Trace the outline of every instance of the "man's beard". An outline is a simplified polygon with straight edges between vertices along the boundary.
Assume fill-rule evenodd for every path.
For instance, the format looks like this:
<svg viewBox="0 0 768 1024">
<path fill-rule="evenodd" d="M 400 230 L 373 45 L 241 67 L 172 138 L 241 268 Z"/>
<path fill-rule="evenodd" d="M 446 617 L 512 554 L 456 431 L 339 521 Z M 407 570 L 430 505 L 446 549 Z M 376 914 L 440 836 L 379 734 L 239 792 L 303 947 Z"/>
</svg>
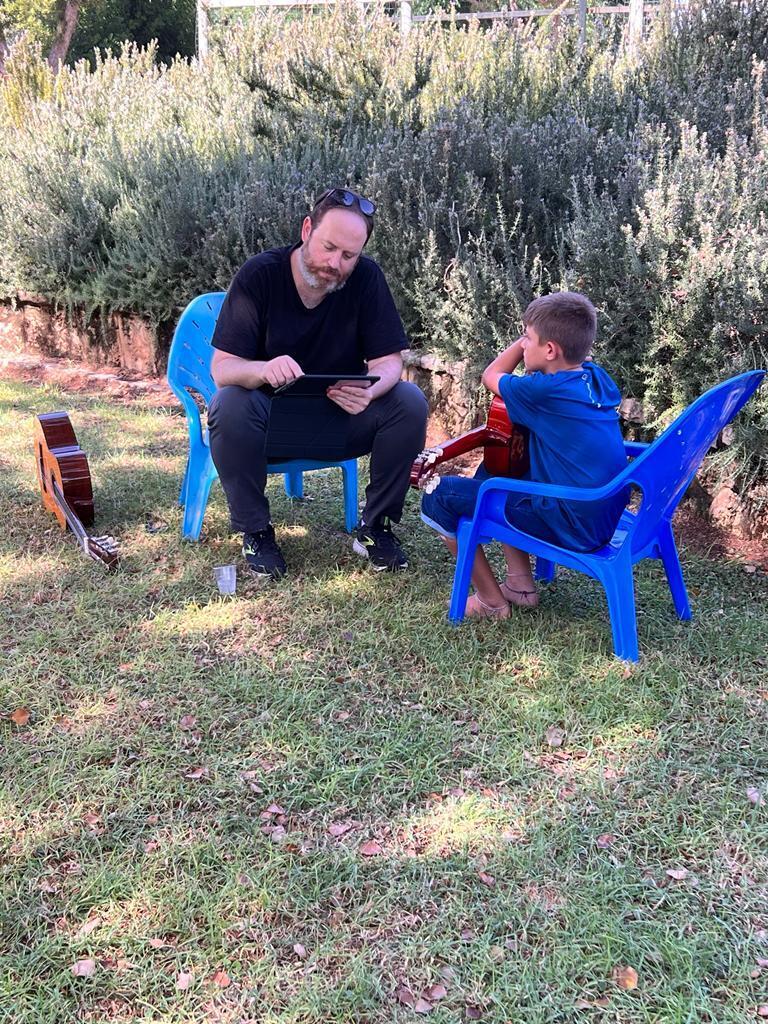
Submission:
<svg viewBox="0 0 768 1024">
<path fill-rule="evenodd" d="M 304 281 L 310 288 L 317 289 L 321 289 L 328 293 L 339 291 L 345 286 L 347 279 L 338 277 L 334 280 L 327 280 L 322 278 L 317 271 L 321 269 L 312 264 L 307 262 L 305 258 L 305 250 L 307 243 L 303 243 L 298 250 L 298 263 L 301 276 Z"/>
</svg>

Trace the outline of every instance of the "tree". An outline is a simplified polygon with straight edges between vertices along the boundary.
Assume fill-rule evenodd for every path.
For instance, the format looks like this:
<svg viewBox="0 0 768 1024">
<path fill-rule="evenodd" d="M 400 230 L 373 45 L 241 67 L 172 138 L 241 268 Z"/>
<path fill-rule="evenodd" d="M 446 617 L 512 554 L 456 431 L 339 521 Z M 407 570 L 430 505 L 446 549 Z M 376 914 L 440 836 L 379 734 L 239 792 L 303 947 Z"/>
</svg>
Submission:
<svg viewBox="0 0 768 1024">
<path fill-rule="evenodd" d="M 95 48 L 117 50 L 126 39 L 145 47 L 153 39 L 157 41 L 158 59 L 170 60 L 177 54 L 190 57 L 195 51 L 196 0 L 96 0 L 86 0 L 70 52 L 70 62 L 83 58 L 92 59 Z"/>
<path fill-rule="evenodd" d="M 77 24 L 82 0 L 0 0 L 0 73 L 2 73 L 11 41 L 24 32 L 34 41 L 40 42 L 48 52 L 48 61 L 54 69 L 66 58 Z"/>
<path fill-rule="evenodd" d="M 144 46 L 155 38 L 159 58 L 169 60 L 177 54 L 188 56 L 194 54 L 196 0 L 0 0 L 0 75 L 10 46 L 23 33 L 33 42 L 41 44 L 54 71 L 63 61 L 73 62 L 81 58 L 92 58 L 95 49 L 118 48 L 127 39 Z"/>
</svg>

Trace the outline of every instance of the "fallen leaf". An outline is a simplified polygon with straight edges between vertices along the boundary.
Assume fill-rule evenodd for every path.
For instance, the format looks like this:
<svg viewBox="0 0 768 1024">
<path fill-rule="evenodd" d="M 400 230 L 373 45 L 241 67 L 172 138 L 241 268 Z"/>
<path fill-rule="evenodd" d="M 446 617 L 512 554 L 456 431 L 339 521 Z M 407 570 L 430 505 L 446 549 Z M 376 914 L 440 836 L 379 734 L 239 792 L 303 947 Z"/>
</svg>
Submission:
<svg viewBox="0 0 768 1024">
<path fill-rule="evenodd" d="M 148 943 L 151 948 L 158 949 L 165 947 L 166 944 L 164 940 L 158 937 L 153 937 L 148 940 Z"/>
<path fill-rule="evenodd" d="M 768 967 L 768 958 L 758 957 L 756 960 L 758 967 L 764 968 Z"/>
<path fill-rule="evenodd" d="M 677 869 L 667 869 L 665 873 L 671 878 L 678 881 L 681 881 L 687 878 L 689 874 L 688 870 L 684 868 Z"/>
<path fill-rule="evenodd" d="M 445 986 L 441 984 L 434 984 L 424 991 L 424 997 L 432 1001 L 439 1001 L 447 995 L 447 990 Z"/>
<path fill-rule="evenodd" d="M 203 766 L 199 766 L 184 774 L 186 779 L 199 780 L 208 775 L 208 769 Z"/>
<path fill-rule="evenodd" d="M 496 882 L 495 877 L 483 871 L 478 871 L 478 877 L 481 882 L 489 888 L 495 886 Z"/>
<path fill-rule="evenodd" d="M 283 826 L 277 825 L 271 832 L 270 837 L 273 843 L 277 843 L 281 842 L 285 838 L 286 834 L 286 830 Z"/>
<path fill-rule="evenodd" d="M 190 988 L 193 978 L 192 972 L 182 972 L 177 975 L 176 984 L 176 988 L 181 991 L 185 991 Z"/>
<path fill-rule="evenodd" d="M 190 731 L 194 729 L 197 723 L 197 719 L 195 715 L 189 714 L 185 714 L 180 718 L 179 725 L 180 729 L 184 731 Z"/>
<path fill-rule="evenodd" d="M 75 933 L 74 938 L 79 939 L 83 938 L 95 931 L 102 924 L 102 919 L 98 916 L 85 921 Z"/>
<path fill-rule="evenodd" d="M 79 977 L 91 977 L 95 973 L 96 965 L 95 960 L 86 958 L 78 960 L 73 964 L 71 966 L 71 971 L 74 976 Z"/>
<path fill-rule="evenodd" d="M 91 828 L 96 827 L 100 823 L 101 819 L 99 815 L 93 812 L 87 812 L 83 817 L 83 822 Z"/>
<path fill-rule="evenodd" d="M 482 1012 L 479 1006 L 473 1005 L 466 1005 L 466 1017 L 471 1020 L 481 1020 Z"/>
<path fill-rule="evenodd" d="M 756 806 L 763 806 L 765 802 L 764 798 L 760 790 L 756 787 L 747 787 L 746 794 L 749 802 Z"/>
<path fill-rule="evenodd" d="M 152 839 L 144 843 L 144 851 L 149 854 L 155 852 L 160 846 L 159 840 Z"/>
<path fill-rule="evenodd" d="M 285 814 L 285 809 L 280 805 L 276 803 L 271 803 L 262 814 L 271 816 Z"/>
<path fill-rule="evenodd" d="M 339 837 L 343 835 L 353 827 L 351 823 L 338 821 L 339 822 L 332 822 L 329 826 L 327 830 L 330 835 L 334 837 Z"/>
<path fill-rule="evenodd" d="M 470 928 L 465 928 L 460 932 L 460 936 L 462 940 L 467 941 L 472 941 L 475 937 L 474 931 Z"/>
<path fill-rule="evenodd" d="M 612 846 L 615 841 L 615 836 L 609 833 L 605 833 L 598 836 L 596 840 L 596 845 L 602 849 L 607 849 Z"/>
<path fill-rule="evenodd" d="M 768 1004 L 762 1004 L 758 1006 L 756 1012 L 758 1017 L 764 1018 L 768 1018 Z"/>
<path fill-rule="evenodd" d="M 638 974 L 631 966 L 619 966 L 614 969 L 613 974 L 613 980 L 618 987 L 625 990 L 634 990 L 638 984 Z"/>
<path fill-rule="evenodd" d="M 231 979 L 225 971 L 220 969 L 215 972 L 210 979 L 211 983 L 221 988 L 227 988 L 231 983 Z"/>
<path fill-rule="evenodd" d="M 444 965 L 439 968 L 438 973 L 446 980 L 450 982 L 455 980 L 456 976 L 456 972 L 454 968 L 449 965 Z"/>
<path fill-rule="evenodd" d="M 411 1008 L 415 1007 L 416 998 L 408 988 L 404 986 L 399 986 L 395 992 L 395 996 L 398 1002 Z"/>
<path fill-rule="evenodd" d="M 351 717 L 351 712 L 347 711 L 340 711 L 334 714 L 333 719 L 337 722 L 343 722 L 347 720 Z"/>
<path fill-rule="evenodd" d="M 545 739 L 548 745 L 552 747 L 561 747 L 566 736 L 565 730 L 555 726 L 550 726 L 545 733 Z"/>
<path fill-rule="evenodd" d="M 360 852 L 363 856 L 370 857 L 377 856 L 382 853 L 382 849 L 376 841 L 371 840 L 362 844 L 359 848 Z"/>
<path fill-rule="evenodd" d="M 421 1014 L 425 1014 L 431 1012 L 433 1006 L 431 1002 L 421 996 L 413 1005 L 414 1012 Z"/>
<path fill-rule="evenodd" d="M 293 945 L 293 950 L 296 954 L 296 955 L 302 959 L 306 958 L 307 954 L 306 949 L 302 943 L 297 943 Z"/>
<path fill-rule="evenodd" d="M 26 725 L 30 718 L 30 710 L 26 707 L 23 706 L 18 708 L 9 716 L 11 721 L 16 725 L 21 727 Z"/>
</svg>

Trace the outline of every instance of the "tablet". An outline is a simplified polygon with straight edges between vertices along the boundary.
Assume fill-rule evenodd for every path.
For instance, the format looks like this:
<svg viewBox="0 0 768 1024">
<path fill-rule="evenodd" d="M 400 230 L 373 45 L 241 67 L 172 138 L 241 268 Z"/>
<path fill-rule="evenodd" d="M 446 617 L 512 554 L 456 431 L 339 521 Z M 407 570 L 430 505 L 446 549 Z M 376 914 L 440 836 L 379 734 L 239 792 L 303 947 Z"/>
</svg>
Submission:
<svg viewBox="0 0 768 1024">
<path fill-rule="evenodd" d="M 296 396 L 306 397 L 311 396 L 324 397 L 328 388 L 336 384 L 367 388 L 379 380 L 380 376 L 370 375 L 340 374 L 305 374 L 275 390 L 275 395 Z"/>
</svg>

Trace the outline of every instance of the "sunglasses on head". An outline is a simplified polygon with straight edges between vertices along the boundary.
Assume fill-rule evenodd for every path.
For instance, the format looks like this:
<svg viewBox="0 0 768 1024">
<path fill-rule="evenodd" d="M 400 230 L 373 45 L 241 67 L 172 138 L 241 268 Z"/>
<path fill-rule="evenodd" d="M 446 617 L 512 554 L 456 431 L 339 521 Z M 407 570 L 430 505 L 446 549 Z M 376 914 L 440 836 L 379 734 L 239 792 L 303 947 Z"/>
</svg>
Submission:
<svg viewBox="0 0 768 1024">
<path fill-rule="evenodd" d="M 371 218 L 375 213 L 377 205 L 367 198 L 361 196 L 355 192 L 345 188 L 332 188 L 325 191 L 316 202 L 315 207 L 328 200 L 332 200 L 335 204 L 346 207 L 354 207 L 356 204 L 362 214 Z"/>
</svg>

